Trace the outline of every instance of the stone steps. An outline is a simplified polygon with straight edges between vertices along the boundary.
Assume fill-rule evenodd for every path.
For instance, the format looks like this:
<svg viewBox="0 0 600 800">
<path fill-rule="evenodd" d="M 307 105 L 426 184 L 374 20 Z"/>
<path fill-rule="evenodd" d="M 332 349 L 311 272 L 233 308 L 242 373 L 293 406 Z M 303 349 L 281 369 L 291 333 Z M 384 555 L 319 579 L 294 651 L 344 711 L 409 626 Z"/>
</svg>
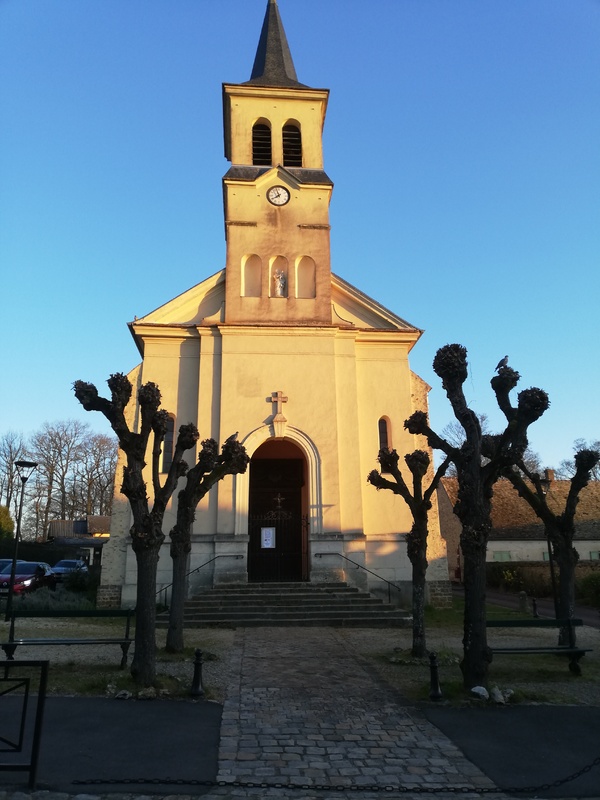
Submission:
<svg viewBox="0 0 600 800">
<path fill-rule="evenodd" d="M 338 627 L 407 627 L 411 625 L 410 614 L 364 592 L 343 583 L 318 584 L 302 583 L 259 583 L 240 586 L 227 586 L 204 590 L 185 603 L 185 627 L 317 626 Z M 163 628 L 168 626 L 168 612 L 157 615 L 157 627 Z"/>
</svg>

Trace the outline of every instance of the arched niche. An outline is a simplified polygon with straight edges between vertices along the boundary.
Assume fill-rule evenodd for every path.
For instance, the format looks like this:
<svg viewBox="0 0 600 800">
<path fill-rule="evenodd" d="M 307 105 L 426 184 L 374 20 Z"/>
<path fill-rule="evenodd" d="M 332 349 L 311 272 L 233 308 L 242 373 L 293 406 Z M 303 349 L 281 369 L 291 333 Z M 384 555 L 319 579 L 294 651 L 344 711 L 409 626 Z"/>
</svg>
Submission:
<svg viewBox="0 0 600 800">
<path fill-rule="evenodd" d="M 262 262 L 259 256 L 255 254 L 251 254 L 244 257 L 242 261 L 242 277 L 241 294 L 245 297 L 261 297 L 261 284 Z"/>
<path fill-rule="evenodd" d="M 309 256 L 301 256 L 296 263 L 296 296 L 299 298 L 315 298 L 316 294 L 316 266 L 314 260 Z"/>
</svg>

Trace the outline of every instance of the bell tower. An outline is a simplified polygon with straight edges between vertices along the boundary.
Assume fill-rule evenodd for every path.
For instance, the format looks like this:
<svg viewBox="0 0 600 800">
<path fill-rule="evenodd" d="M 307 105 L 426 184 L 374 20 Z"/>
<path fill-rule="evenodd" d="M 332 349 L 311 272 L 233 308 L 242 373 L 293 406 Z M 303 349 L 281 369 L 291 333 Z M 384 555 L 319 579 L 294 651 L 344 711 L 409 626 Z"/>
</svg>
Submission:
<svg viewBox="0 0 600 800">
<path fill-rule="evenodd" d="M 232 164 L 223 179 L 226 238 L 226 289 L 225 322 L 231 324 L 292 325 L 332 325 L 329 206 L 333 185 L 323 169 L 322 135 L 329 91 L 307 87 L 298 81 L 276 0 L 269 0 L 250 80 L 243 84 L 223 84 L 225 156 Z"/>
</svg>

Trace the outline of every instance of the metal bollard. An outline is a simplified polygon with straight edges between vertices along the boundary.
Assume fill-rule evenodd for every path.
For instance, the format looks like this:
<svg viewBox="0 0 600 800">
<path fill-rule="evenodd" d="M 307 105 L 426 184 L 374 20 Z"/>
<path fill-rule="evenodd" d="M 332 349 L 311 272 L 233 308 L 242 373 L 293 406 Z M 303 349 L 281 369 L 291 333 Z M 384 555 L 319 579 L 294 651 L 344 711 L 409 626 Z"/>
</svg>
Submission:
<svg viewBox="0 0 600 800">
<path fill-rule="evenodd" d="M 199 648 L 195 650 L 194 669 L 194 674 L 190 693 L 192 697 L 200 698 L 204 696 L 204 691 L 202 683 L 202 652 Z"/>
<path fill-rule="evenodd" d="M 438 667 L 437 660 L 437 656 L 435 652 L 431 652 L 429 655 L 430 665 L 430 692 L 429 697 L 433 700 L 438 700 L 442 698 L 442 693 L 439 681 Z"/>
<path fill-rule="evenodd" d="M 536 598 L 532 598 L 532 613 L 534 618 L 538 618 L 539 616 L 538 610 L 537 607 L 537 602 Z"/>
</svg>

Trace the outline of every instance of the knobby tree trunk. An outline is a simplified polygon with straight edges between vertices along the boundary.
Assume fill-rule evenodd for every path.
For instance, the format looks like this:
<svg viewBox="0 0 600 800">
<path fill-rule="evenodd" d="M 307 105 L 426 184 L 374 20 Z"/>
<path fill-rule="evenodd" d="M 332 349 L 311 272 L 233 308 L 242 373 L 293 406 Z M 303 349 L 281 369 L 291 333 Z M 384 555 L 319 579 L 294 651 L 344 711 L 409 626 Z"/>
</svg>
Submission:
<svg viewBox="0 0 600 800">
<path fill-rule="evenodd" d="M 172 561 L 172 578 L 171 597 L 169 607 L 169 622 L 166 640 L 166 652 L 177 653 L 184 652 L 184 615 L 186 595 L 186 581 L 188 558 L 192 546 L 179 538 L 171 531 L 171 546 L 170 550 Z"/>
<path fill-rule="evenodd" d="M 426 574 L 428 563 L 426 554 L 427 550 L 428 527 L 427 514 L 420 512 L 418 522 L 416 519 L 408 538 L 408 555 L 412 565 L 412 614 L 413 618 L 412 633 L 412 657 L 423 658 L 427 656 L 425 624 L 424 618 L 426 586 Z"/>
<path fill-rule="evenodd" d="M 492 658 L 491 651 L 487 644 L 486 611 L 486 561 L 487 539 L 485 531 L 473 529 L 464 525 L 461 534 L 461 545 L 464 567 L 464 591 L 465 601 L 463 627 L 463 657 L 460 663 L 465 687 L 470 689 L 476 686 L 487 686 L 488 668 Z"/>
<path fill-rule="evenodd" d="M 149 546 L 140 546 L 140 537 L 132 537 L 133 549 L 135 553 L 137 566 L 136 609 L 135 643 L 134 655 L 131 667 L 131 675 L 138 684 L 145 687 L 153 686 L 156 679 L 156 641 L 155 637 L 156 619 L 156 576 L 160 547 L 157 539 Z"/>
<path fill-rule="evenodd" d="M 431 498 L 451 460 L 446 458 L 435 474 L 428 488 L 423 492 L 423 480 L 430 468 L 430 457 L 426 451 L 418 450 L 405 456 L 405 461 L 413 477 L 413 489 L 411 493 L 399 469 L 399 457 L 396 451 L 383 448 L 378 455 L 378 460 L 382 467 L 382 472 L 393 475 L 394 483 L 374 469 L 366 480 L 378 489 L 387 489 L 403 498 L 410 509 L 413 519 L 413 525 L 407 537 L 407 554 L 412 566 L 412 656 L 417 657 L 425 657 L 427 653 L 424 615 L 425 605 L 427 561 L 428 515 L 431 508 Z M 405 427 L 409 427 L 410 420 L 406 420 Z"/>
<path fill-rule="evenodd" d="M 554 544 L 553 549 L 556 563 L 558 567 L 558 615 L 560 619 L 570 619 L 574 618 L 575 596 L 575 571 L 579 558 L 578 553 L 572 545 L 574 530 L 574 525 L 572 531 L 556 531 L 551 540 Z M 560 645 L 576 644 L 576 629 L 571 626 L 571 637 L 569 633 L 569 629 L 565 626 L 560 628 L 558 641 Z"/>
<path fill-rule="evenodd" d="M 498 374 L 492 378 L 491 383 L 497 402 L 507 421 L 504 432 L 496 436 L 484 436 L 477 415 L 470 407 L 464 395 L 463 386 L 468 376 L 467 351 L 462 345 L 452 344 L 438 349 L 433 364 L 434 371 L 441 379 L 456 418 L 464 430 L 465 439 L 460 447 L 454 447 L 429 427 L 426 415 L 417 411 L 406 423 L 409 432 L 426 436 L 430 446 L 443 451 L 456 465 L 459 489 L 454 511 L 462 524 L 461 539 L 464 568 L 465 607 L 462 668 L 464 685 L 467 689 L 486 684 L 490 657 L 487 639 L 485 606 L 486 592 L 486 550 L 491 526 L 490 507 L 493 485 L 503 471 L 521 459 L 527 446 L 527 427 L 541 416 L 550 404 L 546 392 L 533 388 L 519 392 L 517 408 L 511 404 L 509 395 L 521 376 L 502 361 L 497 368 Z"/>
<path fill-rule="evenodd" d="M 545 479 L 530 471 L 522 460 L 517 462 L 518 470 L 513 468 L 507 469 L 504 473 L 522 498 L 527 502 L 544 525 L 547 538 L 550 543 L 553 557 L 559 567 L 559 580 L 558 595 L 555 599 L 555 609 L 558 617 L 562 619 L 571 619 L 574 613 L 575 597 L 575 569 L 579 559 L 579 555 L 573 545 L 576 532 L 575 517 L 581 491 L 587 486 L 592 477 L 593 471 L 600 461 L 600 451 L 583 448 L 576 453 L 574 458 L 575 472 L 571 479 L 569 490 L 562 513 L 555 511 L 549 507 L 548 501 L 552 493 L 552 481 L 547 470 Z M 559 644 L 569 644 L 568 628 L 562 628 L 559 633 Z M 576 642 L 575 629 L 572 628 L 572 643 Z"/>
<path fill-rule="evenodd" d="M 167 505 L 180 477 L 185 476 L 188 468 L 183 459 L 184 452 L 194 447 L 199 437 L 195 425 L 182 425 L 179 430 L 172 461 L 164 483 L 161 485 L 159 465 L 162 445 L 168 424 L 168 413 L 160 408 L 161 395 L 157 386 L 150 382 L 140 387 L 137 395 L 140 412 L 139 430 L 130 430 L 124 411 L 132 396 L 132 385 L 126 376 L 118 373 L 110 376 L 108 383 L 111 393 L 111 400 L 101 397 L 93 384 L 77 381 L 74 385 L 75 395 L 86 410 L 100 411 L 108 420 L 126 457 L 121 490 L 129 501 L 133 522 L 130 532 L 133 551 L 136 556 L 137 570 L 135 648 L 131 671 L 132 676 L 139 685 L 146 687 L 153 685 L 156 675 L 156 654 L 155 633 L 156 611 L 156 573 L 160 550 L 163 541 L 162 524 Z M 144 472 L 151 433 L 153 436 L 151 476 L 154 497 L 152 507 L 148 496 Z"/>
<path fill-rule="evenodd" d="M 197 505 L 213 486 L 226 476 L 245 472 L 249 459 L 243 446 L 237 442 L 237 433 L 228 438 L 224 443 L 220 454 L 217 442 L 213 439 L 202 440 L 202 447 L 196 465 L 187 472 L 185 485 L 178 495 L 176 524 L 170 532 L 172 565 L 173 571 L 171 601 L 169 611 L 169 625 L 167 633 L 166 648 L 168 652 L 182 652 L 184 648 L 184 615 L 186 591 L 186 578 L 187 558 L 191 550 L 191 536 Z"/>
</svg>

